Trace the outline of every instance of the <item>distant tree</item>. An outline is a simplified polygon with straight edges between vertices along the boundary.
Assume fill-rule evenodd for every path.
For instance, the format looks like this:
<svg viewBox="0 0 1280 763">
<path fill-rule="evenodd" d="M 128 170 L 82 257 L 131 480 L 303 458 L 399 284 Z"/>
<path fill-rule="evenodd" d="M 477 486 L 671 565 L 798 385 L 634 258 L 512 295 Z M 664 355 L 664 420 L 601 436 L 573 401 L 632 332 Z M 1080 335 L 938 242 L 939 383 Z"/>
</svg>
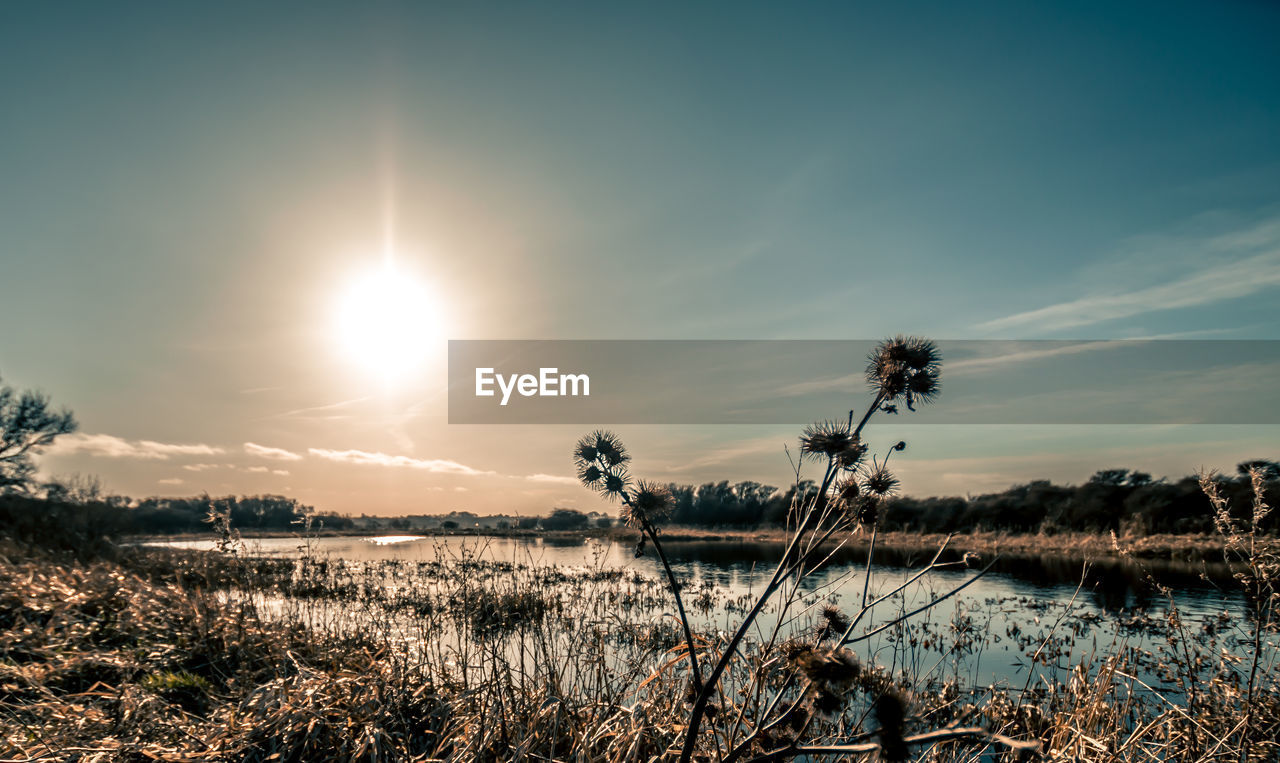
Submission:
<svg viewBox="0 0 1280 763">
<path fill-rule="evenodd" d="M 1135 470 L 1129 473 L 1127 480 L 1127 485 L 1131 487 L 1140 487 L 1153 483 L 1152 475 Z"/>
<path fill-rule="evenodd" d="M 317 526 L 323 528 L 339 530 L 351 529 L 356 525 L 350 517 L 331 513 L 315 515 L 314 520 Z"/>
<path fill-rule="evenodd" d="M 0 386 L 0 493 L 30 493 L 34 483 L 35 467 L 31 459 L 59 436 L 75 431 L 77 424 L 71 412 L 65 409 L 57 413 L 50 409 L 48 398 L 40 392 L 30 390 L 19 392 L 8 386 Z"/>
<path fill-rule="evenodd" d="M 611 527 L 613 523 L 612 519 L 609 517 L 601 517 L 596 520 L 596 526 L 601 529 L 607 529 Z"/>
<path fill-rule="evenodd" d="M 1119 469 L 1111 469 L 1101 470 L 1097 472 L 1090 478 L 1089 483 L 1094 484 L 1113 486 L 1119 486 L 1125 483 L 1129 475 L 1129 470 L 1121 468 Z"/>
<path fill-rule="evenodd" d="M 455 530 L 459 527 L 459 523 L 454 520 L 446 520 L 441 523 L 441 527 L 446 530 Z"/>
<path fill-rule="evenodd" d="M 587 526 L 589 519 L 585 513 L 570 509 L 555 509 L 550 516 L 543 519 L 541 523 L 544 530 L 557 531 L 580 529 Z"/>
<path fill-rule="evenodd" d="M 100 502 L 104 500 L 101 480 L 97 476 L 74 474 L 69 477 L 59 478 L 54 478 L 44 484 L 45 497 L 51 501 L 83 505 Z"/>
<path fill-rule="evenodd" d="M 518 519 L 517 525 L 517 529 L 528 530 L 536 529 L 539 524 L 539 518 L 535 517 L 522 517 Z"/>
</svg>

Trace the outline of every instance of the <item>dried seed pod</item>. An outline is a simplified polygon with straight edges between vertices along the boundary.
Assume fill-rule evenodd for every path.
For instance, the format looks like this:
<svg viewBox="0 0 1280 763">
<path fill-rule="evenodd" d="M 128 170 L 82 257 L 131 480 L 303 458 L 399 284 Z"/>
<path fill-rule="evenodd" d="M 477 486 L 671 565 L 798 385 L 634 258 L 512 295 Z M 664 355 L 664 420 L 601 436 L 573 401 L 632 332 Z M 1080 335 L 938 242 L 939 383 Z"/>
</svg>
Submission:
<svg viewBox="0 0 1280 763">
<path fill-rule="evenodd" d="M 904 727 L 907 711 L 906 700 L 897 690 L 891 688 L 879 697 L 873 706 L 873 710 L 879 730 L 882 759 L 896 763 L 907 759 L 908 751 L 904 738 Z"/>
</svg>

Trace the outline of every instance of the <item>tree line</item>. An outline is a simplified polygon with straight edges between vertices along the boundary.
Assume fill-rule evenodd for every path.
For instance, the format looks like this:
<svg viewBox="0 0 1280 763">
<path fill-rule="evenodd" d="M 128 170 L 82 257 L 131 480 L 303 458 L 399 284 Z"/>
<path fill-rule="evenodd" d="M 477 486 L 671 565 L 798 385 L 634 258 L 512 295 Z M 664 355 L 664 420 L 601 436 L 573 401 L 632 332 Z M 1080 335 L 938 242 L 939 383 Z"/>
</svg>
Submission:
<svg viewBox="0 0 1280 763">
<path fill-rule="evenodd" d="M 54 411 L 43 393 L 16 390 L 0 383 L 0 529 L 16 527 L 22 511 L 53 512 L 58 507 L 81 507 L 90 513 L 77 514 L 95 527 L 136 534 L 194 532 L 206 529 L 209 516 L 228 517 L 233 527 L 245 529 L 290 529 L 303 524 L 346 530 L 355 524 L 349 517 L 320 513 L 294 499 L 277 495 L 132 499 L 102 495 L 99 483 L 91 477 L 37 484 L 34 456 L 58 437 L 75 431 L 77 424 L 69 410 Z M 1046 480 L 1033 481 L 996 493 L 967 497 L 892 498 L 878 520 L 883 529 L 926 532 L 1007 531 L 1011 532 L 1110 531 L 1132 534 L 1209 532 L 1213 525 L 1213 512 L 1194 475 L 1171 481 L 1128 469 L 1101 470 L 1081 486 L 1058 485 Z M 793 505 L 817 487 L 806 479 L 784 490 L 755 481 L 668 485 L 674 499 L 672 522 L 681 525 L 731 527 L 782 526 Z M 1280 490 L 1280 463 L 1266 459 L 1240 463 L 1234 476 L 1224 477 L 1224 493 L 1235 511 L 1248 511 L 1250 473 L 1261 474 L 1266 499 L 1274 506 Z M 588 516 L 572 509 L 555 509 L 549 517 L 519 519 L 519 528 L 554 530 L 582 529 L 588 525 Z M 1272 530 L 1280 514 L 1268 518 Z"/>
<path fill-rule="evenodd" d="M 1194 475 L 1175 480 L 1155 479 L 1141 471 L 1119 468 L 1099 471 L 1082 485 L 1060 485 L 1044 479 L 1013 486 L 1001 492 L 973 496 L 920 498 L 905 496 L 891 498 L 879 520 L 881 529 L 922 532 L 1004 531 L 1025 533 L 1074 531 L 1091 532 L 1115 532 L 1139 535 L 1158 533 L 1210 533 L 1214 514 Z M 675 503 L 673 524 L 746 528 L 783 525 L 797 496 L 816 489 L 812 481 L 802 481 L 784 491 L 754 481 L 719 481 L 699 485 L 669 484 Z M 1258 459 L 1238 464 L 1236 474 L 1222 477 L 1233 509 L 1244 512 L 1250 506 L 1249 473 L 1253 468 L 1261 471 L 1271 506 L 1280 495 L 1280 463 Z M 1275 528 L 1277 517 L 1270 517 L 1271 530 Z"/>
</svg>

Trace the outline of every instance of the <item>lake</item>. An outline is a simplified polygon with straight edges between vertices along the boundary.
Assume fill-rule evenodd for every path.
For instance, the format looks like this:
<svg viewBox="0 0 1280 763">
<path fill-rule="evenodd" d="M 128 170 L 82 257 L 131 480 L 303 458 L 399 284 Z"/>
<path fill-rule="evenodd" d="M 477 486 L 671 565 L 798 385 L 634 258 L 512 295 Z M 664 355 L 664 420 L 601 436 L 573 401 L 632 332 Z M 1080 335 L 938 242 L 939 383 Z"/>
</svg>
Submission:
<svg viewBox="0 0 1280 763">
<path fill-rule="evenodd" d="M 944 673 L 967 685 L 1022 684 L 1029 679 L 1032 653 L 1041 655 L 1036 675 L 1068 672 L 1084 653 L 1148 655 L 1139 675 L 1150 685 L 1172 693 L 1153 657 L 1167 644 L 1165 627 L 1172 602 L 1187 633 L 1220 637 L 1224 649 L 1240 650 L 1225 623 L 1240 622 L 1244 611 L 1244 598 L 1223 585 L 1223 570 L 1168 563 L 1108 559 L 1091 563 L 1059 557 L 1013 557 L 997 561 L 991 570 L 954 596 L 910 620 L 911 629 L 891 628 L 856 645 L 864 660 L 891 658 L 897 667 L 936 677 Z M 609 540 L 454 536 L 385 535 L 361 537 L 277 538 L 246 540 L 243 554 L 254 557 L 317 559 L 382 576 L 417 565 L 450 564 L 450 560 L 481 560 L 510 568 L 587 572 L 616 571 L 652 581 L 656 604 L 647 616 L 657 622 L 675 611 L 652 550 L 637 559 L 632 545 Z M 685 598 L 696 630 L 728 633 L 742 617 L 743 605 L 766 583 L 781 552 L 776 544 L 685 540 L 665 546 L 673 568 L 685 587 Z M 767 610 L 757 623 L 754 637 L 764 640 L 776 624 L 784 636 L 812 629 L 822 606 L 833 605 L 852 615 L 862 600 L 866 565 L 847 553 L 807 579 L 797 591 L 797 604 L 783 615 Z M 933 571 L 871 612 L 856 633 L 868 632 L 974 578 L 976 569 L 960 567 Z M 872 599 L 905 583 L 932 554 L 878 554 L 893 563 L 875 566 L 868 592 Z M 152 541 L 148 545 L 213 550 L 213 541 Z M 405 588 L 404 580 L 387 577 L 384 586 Z"/>
</svg>

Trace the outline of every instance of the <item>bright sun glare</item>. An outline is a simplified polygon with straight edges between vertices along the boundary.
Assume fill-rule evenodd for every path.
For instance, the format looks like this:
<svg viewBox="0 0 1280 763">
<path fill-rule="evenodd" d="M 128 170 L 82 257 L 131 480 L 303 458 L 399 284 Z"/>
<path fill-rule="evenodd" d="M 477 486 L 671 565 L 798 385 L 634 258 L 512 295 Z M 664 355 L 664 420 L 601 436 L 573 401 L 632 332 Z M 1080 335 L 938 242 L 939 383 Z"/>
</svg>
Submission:
<svg viewBox="0 0 1280 763">
<path fill-rule="evenodd" d="M 364 370 L 388 382 L 399 380 L 422 366 L 430 345 L 438 336 L 439 326 L 435 303 L 427 289 L 410 275 L 397 268 L 393 263 L 388 263 L 356 279 L 347 287 L 339 305 L 338 328 L 341 345 L 347 356 Z"/>
</svg>

